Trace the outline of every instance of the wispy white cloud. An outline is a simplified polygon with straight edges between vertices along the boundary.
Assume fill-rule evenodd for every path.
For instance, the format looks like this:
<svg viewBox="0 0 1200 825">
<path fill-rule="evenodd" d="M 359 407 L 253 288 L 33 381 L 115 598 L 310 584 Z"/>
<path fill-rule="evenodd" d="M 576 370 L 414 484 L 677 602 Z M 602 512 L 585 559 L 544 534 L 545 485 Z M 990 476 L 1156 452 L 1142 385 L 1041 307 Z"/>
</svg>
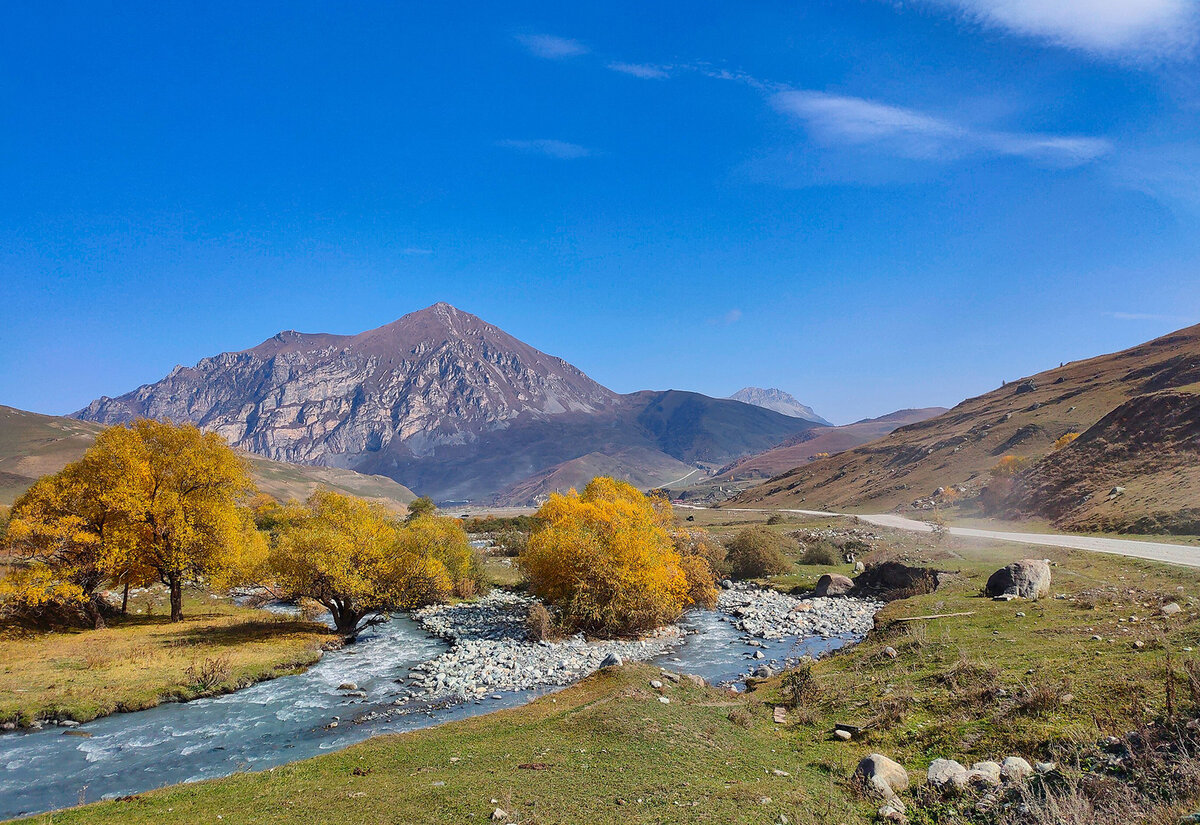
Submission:
<svg viewBox="0 0 1200 825">
<path fill-rule="evenodd" d="M 559 60 L 582 55 L 589 53 L 590 49 L 584 44 L 576 40 L 548 34 L 517 34 L 516 38 L 529 52 L 535 56 L 547 59 Z"/>
<path fill-rule="evenodd" d="M 975 23 L 1102 56 L 1141 60 L 1180 56 L 1195 50 L 1200 9 L 1195 0 L 929 0 L 937 5 L 954 9 L 965 18 Z"/>
<path fill-rule="evenodd" d="M 611 62 L 607 64 L 607 69 L 645 79 L 666 79 L 670 76 L 669 68 L 648 64 L 643 64 L 620 62 Z"/>
<path fill-rule="evenodd" d="M 1043 165 L 1071 168 L 1093 162 L 1112 151 L 1111 143 L 1100 138 L 1000 131 L 981 129 L 916 110 L 855 97 L 804 90 L 791 90 L 774 93 L 769 99 L 775 109 L 801 122 L 814 138 L 827 146 L 843 148 L 850 146 L 882 152 L 904 158 L 931 161 L 953 160 L 967 155 L 982 154 L 1019 157 Z"/>
<path fill-rule="evenodd" d="M 401 254 L 408 256 L 428 256 L 433 254 L 433 250 L 428 248 L 418 247 L 407 247 L 401 250 Z"/>
<path fill-rule="evenodd" d="M 498 141 L 497 145 L 502 147 L 532 154 L 537 154 L 557 159 L 576 159 L 590 156 L 594 153 L 586 147 L 576 144 L 553 139 L 538 139 L 530 140 L 511 139 Z"/>
</svg>

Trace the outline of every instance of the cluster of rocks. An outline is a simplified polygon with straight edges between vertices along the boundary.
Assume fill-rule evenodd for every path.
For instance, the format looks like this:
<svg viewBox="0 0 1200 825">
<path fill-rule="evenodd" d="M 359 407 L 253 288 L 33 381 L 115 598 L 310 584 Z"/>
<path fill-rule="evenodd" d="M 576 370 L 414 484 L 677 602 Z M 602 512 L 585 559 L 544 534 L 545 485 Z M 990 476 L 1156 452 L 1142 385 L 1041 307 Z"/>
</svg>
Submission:
<svg viewBox="0 0 1200 825">
<path fill-rule="evenodd" d="M 860 528 L 832 528 L 795 530 L 788 535 L 804 544 L 810 544 L 822 541 L 829 541 L 840 546 L 848 542 L 857 542 L 874 547 L 881 539 L 880 535 L 872 531 Z"/>
<path fill-rule="evenodd" d="M 413 668 L 409 673 L 407 698 L 469 700 L 502 691 L 516 691 L 538 687 L 568 685 L 608 664 L 619 664 L 623 659 L 642 660 L 658 656 L 683 642 L 684 632 L 672 625 L 640 640 L 588 642 L 581 634 L 556 642 L 527 640 L 526 617 L 533 600 L 509 592 L 496 591 L 474 602 L 428 607 L 412 615 L 429 632 L 451 643 L 451 650 Z"/>
<path fill-rule="evenodd" d="M 873 628 L 875 612 L 883 607 L 883 603 L 871 599 L 819 597 L 802 598 L 744 584 L 736 584 L 726 580 L 717 600 L 719 609 L 731 615 L 735 627 L 750 635 L 768 639 L 795 636 L 845 637 L 862 638 Z"/>
<path fill-rule="evenodd" d="M 984 811 L 996 804 L 1002 786 L 1016 787 L 1035 774 L 1046 775 L 1058 770 L 1054 762 L 1039 762 L 1034 766 L 1020 756 L 1008 756 L 1000 762 L 992 761 L 975 762 L 969 769 L 953 759 L 936 758 L 927 769 L 926 784 L 928 789 L 941 796 L 956 795 L 972 791 L 983 794 L 975 804 L 977 810 Z M 907 823 L 906 806 L 899 794 L 909 788 L 910 780 L 907 770 L 897 762 L 881 754 L 873 753 L 862 759 L 856 769 L 854 778 L 867 791 L 881 799 L 884 803 L 877 813 L 882 820 L 898 823 Z"/>
</svg>

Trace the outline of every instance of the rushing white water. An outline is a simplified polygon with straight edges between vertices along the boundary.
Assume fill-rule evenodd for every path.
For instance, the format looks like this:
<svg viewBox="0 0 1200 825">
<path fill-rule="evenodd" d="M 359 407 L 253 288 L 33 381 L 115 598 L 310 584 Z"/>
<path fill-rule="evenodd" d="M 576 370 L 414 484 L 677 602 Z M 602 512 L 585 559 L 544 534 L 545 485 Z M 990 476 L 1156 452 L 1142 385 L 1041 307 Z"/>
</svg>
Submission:
<svg viewBox="0 0 1200 825">
<path fill-rule="evenodd" d="M 269 681 L 221 697 L 164 705 L 143 711 L 105 717 L 66 732 L 58 728 L 0 736 L 0 818 L 48 811 L 88 801 L 133 794 L 165 785 L 217 777 L 244 770 L 259 770 L 339 749 L 381 733 L 405 731 L 521 704 L 554 688 L 491 694 L 479 700 L 439 707 L 405 698 L 404 679 L 413 666 L 445 652 L 447 643 L 428 635 L 407 617 L 399 616 L 362 634 L 358 643 L 328 654 L 306 672 Z M 732 682 L 765 661 L 779 664 L 803 655 L 817 655 L 850 641 L 849 637 L 761 640 L 764 661 L 752 661 L 742 633 L 715 611 L 693 611 L 681 623 L 692 633 L 682 646 L 653 660 L 664 668 L 701 675 L 713 683 Z M 346 696 L 338 685 L 353 681 L 367 698 Z"/>
</svg>

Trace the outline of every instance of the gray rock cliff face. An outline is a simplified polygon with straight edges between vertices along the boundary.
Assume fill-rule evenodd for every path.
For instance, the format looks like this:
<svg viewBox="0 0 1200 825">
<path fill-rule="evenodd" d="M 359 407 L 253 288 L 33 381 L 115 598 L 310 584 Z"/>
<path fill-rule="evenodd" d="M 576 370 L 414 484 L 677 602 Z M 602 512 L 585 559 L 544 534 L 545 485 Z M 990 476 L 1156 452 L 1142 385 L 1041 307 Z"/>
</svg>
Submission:
<svg viewBox="0 0 1200 825">
<path fill-rule="evenodd" d="M 202 359 L 194 368 L 176 367 L 166 378 L 119 397 L 97 399 L 76 416 L 109 425 L 144 416 L 194 422 L 225 437 L 234 446 L 276 459 L 302 463 L 342 463 L 334 459 L 398 446 L 415 456 L 427 454 L 439 445 L 467 443 L 488 430 L 500 429 L 518 418 L 545 418 L 564 413 L 593 413 L 613 405 L 617 396 L 566 362 L 533 349 L 478 318 L 442 303 L 355 337 L 284 332 L 252 349 Z"/>
</svg>

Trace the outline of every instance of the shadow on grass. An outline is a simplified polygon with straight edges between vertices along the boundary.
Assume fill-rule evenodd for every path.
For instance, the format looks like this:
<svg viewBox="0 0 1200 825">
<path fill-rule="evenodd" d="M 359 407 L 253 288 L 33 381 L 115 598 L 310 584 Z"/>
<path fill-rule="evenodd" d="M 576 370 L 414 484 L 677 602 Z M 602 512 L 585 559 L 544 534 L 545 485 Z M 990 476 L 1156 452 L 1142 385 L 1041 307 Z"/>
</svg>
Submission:
<svg viewBox="0 0 1200 825">
<path fill-rule="evenodd" d="M 160 634 L 162 644 L 174 646 L 201 645 L 212 647 L 233 647 L 244 644 L 269 641 L 285 635 L 312 633 L 332 633 L 325 625 L 294 619 L 277 619 L 267 620 L 250 619 L 231 624 L 195 628 L 182 633 Z"/>
</svg>

